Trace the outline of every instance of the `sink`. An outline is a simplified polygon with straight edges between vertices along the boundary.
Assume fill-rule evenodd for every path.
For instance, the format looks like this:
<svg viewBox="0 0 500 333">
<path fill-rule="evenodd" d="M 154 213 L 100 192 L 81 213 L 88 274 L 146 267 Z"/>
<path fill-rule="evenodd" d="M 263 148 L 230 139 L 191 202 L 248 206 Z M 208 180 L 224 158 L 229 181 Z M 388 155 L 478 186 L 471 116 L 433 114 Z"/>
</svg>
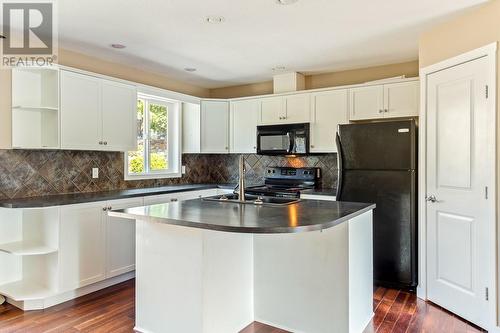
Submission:
<svg viewBox="0 0 500 333">
<path fill-rule="evenodd" d="M 208 201 L 212 201 L 233 203 L 244 204 L 249 204 L 267 206 L 284 206 L 300 202 L 300 199 L 296 198 L 269 197 L 267 196 L 245 195 L 245 201 L 243 202 L 239 201 L 237 194 L 226 194 L 213 197 L 204 198 L 201 200 Z"/>
</svg>

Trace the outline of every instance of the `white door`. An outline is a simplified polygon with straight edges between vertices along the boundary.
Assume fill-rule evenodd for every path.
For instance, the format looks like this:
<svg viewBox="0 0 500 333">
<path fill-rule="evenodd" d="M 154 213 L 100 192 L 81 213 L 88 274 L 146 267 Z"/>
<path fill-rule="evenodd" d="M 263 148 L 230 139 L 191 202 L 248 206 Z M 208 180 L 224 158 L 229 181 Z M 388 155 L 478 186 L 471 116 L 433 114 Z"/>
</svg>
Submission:
<svg viewBox="0 0 500 333">
<path fill-rule="evenodd" d="M 136 223 L 135 220 L 126 219 L 108 216 L 107 211 L 103 211 L 106 222 L 106 278 L 117 276 L 135 270 L 135 227 Z M 143 206 L 143 198 L 134 198 L 132 199 L 117 200 L 108 202 L 108 208 L 115 209 L 122 209 Z"/>
<path fill-rule="evenodd" d="M 409 82 L 404 82 L 384 85 L 384 117 L 413 117 L 419 115 L 419 81 L 411 81 Z"/>
<path fill-rule="evenodd" d="M 286 96 L 285 100 L 286 104 L 286 110 L 285 123 L 300 123 L 309 122 L 310 118 L 310 94 L 299 94 L 293 95 Z"/>
<path fill-rule="evenodd" d="M 260 100 L 243 100 L 241 101 L 237 101 L 231 102 L 230 124 L 231 136 L 230 147 L 231 153 L 256 153 L 256 149 L 257 135 L 256 136 L 258 122 L 260 113 Z"/>
<path fill-rule="evenodd" d="M 96 150 L 103 149 L 102 140 L 101 98 L 101 84 L 100 79 L 85 75 L 62 70 L 60 83 L 61 85 L 60 105 L 61 119 L 61 147 L 64 149 L 77 149 Z"/>
<path fill-rule="evenodd" d="M 102 132 L 104 148 L 111 151 L 132 151 L 137 149 L 137 92 L 134 86 L 106 80 L 102 80 Z"/>
<path fill-rule="evenodd" d="M 202 101 L 201 106 L 201 153 L 229 153 L 229 102 L 225 101 Z"/>
<path fill-rule="evenodd" d="M 285 105 L 284 98 L 280 96 L 276 97 L 272 97 L 266 98 L 261 99 L 261 124 L 274 124 L 284 122 L 286 114 L 285 109 Z"/>
<path fill-rule="evenodd" d="M 60 217 L 60 270 L 60 282 L 62 290 L 71 290 L 103 280 L 105 277 L 105 232 L 103 215 L 102 214 L 105 207 L 105 203 L 89 203 L 87 204 L 80 204 L 61 208 Z"/>
<path fill-rule="evenodd" d="M 489 278 L 492 268 L 489 263 L 494 254 L 489 240 L 493 237 L 490 225 L 494 222 L 490 212 L 494 207 L 493 198 L 487 198 L 487 187 L 493 188 L 492 162 L 495 158 L 492 147 L 495 143 L 487 138 L 491 131 L 489 126 L 486 90 L 488 69 L 488 58 L 482 58 L 437 72 L 428 76 L 427 99 L 427 258 L 428 299 L 480 326 L 484 327 L 488 317 L 487 287 L 491 289 Z"/>
<path fill-rule="evenodd" d="M 338 125 L 348 123 L 348 90 L 336 90 L 318 93 L 312 95 L 312 116 L 310 141 L 310 151 L 319 153 L 332 152 L 337 152 L 336 143 L 336 133 Z"/>
<path fill-rule="evenodd" d="M 354 88 L 350 90 L 350 120 L 356 120 L 384 118 L 384 90 L 383 85 L 377 85 L 375 86 L 371 86 Z"/>
</svg>

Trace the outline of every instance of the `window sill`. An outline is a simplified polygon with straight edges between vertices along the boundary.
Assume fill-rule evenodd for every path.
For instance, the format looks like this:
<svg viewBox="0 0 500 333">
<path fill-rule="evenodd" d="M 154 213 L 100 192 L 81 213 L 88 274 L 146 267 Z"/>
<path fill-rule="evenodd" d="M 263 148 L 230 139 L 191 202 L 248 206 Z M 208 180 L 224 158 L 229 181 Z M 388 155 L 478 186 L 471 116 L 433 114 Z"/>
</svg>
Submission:
<svg viewBox="0 0 500 333">
<path fill-rule="evenodd" d="M 171 172 L 173 173 L 168 173 L 148 174 L 143 174 L 137 175 L 125 174 L 124 180 L 126 181 L 139 180 L 149 180 L 160 179 L 177 178 L 181 178 L 182 176 L 181 172 Z"/>
</svg>

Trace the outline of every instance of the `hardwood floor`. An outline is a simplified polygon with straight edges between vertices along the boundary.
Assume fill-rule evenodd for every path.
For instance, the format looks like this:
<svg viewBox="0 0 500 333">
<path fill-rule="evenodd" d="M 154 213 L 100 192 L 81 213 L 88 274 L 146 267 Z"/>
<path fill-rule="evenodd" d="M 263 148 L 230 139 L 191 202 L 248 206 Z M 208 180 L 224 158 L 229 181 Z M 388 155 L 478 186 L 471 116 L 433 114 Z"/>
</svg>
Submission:
<svg viewBox="0 0 500 333">
<path fill-rule="evenodd" d="M 79 332 L 108 333 L 133 332 L 135 312 L 134 305 L 134 279 L 95 293 L 64 303 L 42 311 L 24 312 L 10 305 L 0 305 L 0 333 L 72 333 Z M 453 333 L 473 333 L 482 332 L 461 319 L 435 305 L 419 300 L 412 294 L 391 289 L 377 288 L 374 294 L 375 315 L 369 326 L 364 333 L 404 333 L 423 332 L 436 333 L 440 332 Z M 253 323 L 239 333 L 286 333 L 286 331 L 268 326 L 260 323 Z"/>
<path fill-rule="evenodd" d="M 473 333 L 483 332 L 483 330 L 476 328 L 462 319 L 434 304 L 418 299 L 415 294 L 391 289 L 381 288 L 377 288 L 374 292 L 374 308 L 375 315 L 369 325 L 364 331 L 364 333 L 408 333 L 427 332 L 432 333 L 436 332 L 457 333 Z"/>
</svg>

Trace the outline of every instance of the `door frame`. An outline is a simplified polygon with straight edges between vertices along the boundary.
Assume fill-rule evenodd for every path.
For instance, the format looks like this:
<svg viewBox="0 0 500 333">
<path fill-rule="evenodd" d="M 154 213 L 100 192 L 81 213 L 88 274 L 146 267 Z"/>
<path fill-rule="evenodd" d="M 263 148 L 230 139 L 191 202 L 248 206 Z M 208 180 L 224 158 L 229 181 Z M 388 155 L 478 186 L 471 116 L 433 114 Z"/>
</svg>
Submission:
<svg viewBox="0 0 500 333">
<path fill-rule="evenodd" d="M 491 144 L 488 145 L 489 157 L 489 171 L 492 182 L 488 192 L 491 199 L 489 203 L 489 222 L 490 237 L 487 241 L 491 250 L 490 266 L 492 270 L 489 275 L 490 282 L 489 297 L 490 302 L 489 309 L 489 327 L 484 327 L 490 331 L 500 332 L 498 325 L 498 305 L 497 286 L 498 266 L 497 240 L 500 239 L 497 234 L 497 212 L 496 207 L 498 203 L 497 198 L 497 165 L 496 161 L 497 145 L 496 126 L 498 125 L 496 116 L 497 82 L 497 41 L 485 46 L 459 55 L 420 69 L 420 83 L 421 87 L 420 101 L 418 165 L 419 169 L 418 194 L 418 275 L 417 297 L 427 300 L 427 247 L 426 195 L 427 191 L 426 184 L 427 179 L 426 164 L 426 157 L 427 151 L 426 147 L 427 101 L 427 82 L 428 76 L 439 71 L 487 56 L 489 66 L 488 91 L 489 95 L 487 103 L 487 109 L 489 122 L 488 139 Z"/>
</svg>

